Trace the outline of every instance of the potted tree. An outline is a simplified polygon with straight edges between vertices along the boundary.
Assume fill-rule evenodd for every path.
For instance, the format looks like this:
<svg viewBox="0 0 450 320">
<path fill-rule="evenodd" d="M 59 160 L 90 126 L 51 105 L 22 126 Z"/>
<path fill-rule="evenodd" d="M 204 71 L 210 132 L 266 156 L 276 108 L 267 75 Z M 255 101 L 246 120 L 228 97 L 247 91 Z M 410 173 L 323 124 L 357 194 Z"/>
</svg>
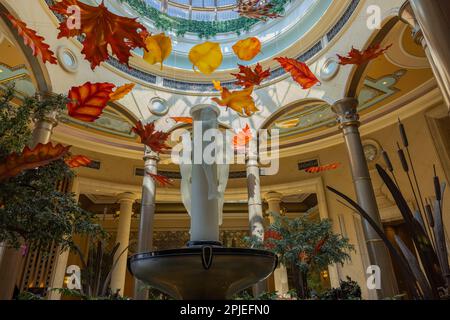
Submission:
<svg viewBox="0 0 450 320">
<path fill-rule="evenodd" d="M 279 256 L 279 262 L 290 268 L 293 272 L 295 287 L 299 298 L 305 299 L 310 297 L 310 291 L 308 287 L 308 278 L 312 270 L 324 270 L 330 265 L 334 263 L 343 263 L 350 259 L 349 252 L 355 248 L 350 244 L 348 239 L 332 232 L 332 225 L 330 220 L 315 221 L 306 216 L 302 216 L 293 220 L 275 213 L 271 215 L 274 217 L 274 223 L 268 227 L 265 233 L 263 242 L 255 238 L 252 238 L 252 245 L 258 247 L 273 251 Z"/>
<path fill-rule="evenodd" d="M 4 245 L 17 248 L 21 247 L 26 248 L 33 247 L 45 250 L 54 244 L 67 248 L 74 246 L 73 234 L 84 234 L 96 237 L 105 235 L 102 229 L 95 221 L 94 215 L 80 208 L 75 200 L 74 195 L 58 188 L 59 182 L 72 179 L 74 173 L 68 161 L 72 159 L 69 153 L 69 147 L 51 144 L 39 145 L 34 148 L 25 147 L 30 142 L 34 119 L 38 120 L 51 112 L 61 112 L 65 109 L 66 101 L 65 96 L 48 96 L 42 99 L 34 97 L 25 98 L 22 102 L 14 97 L 14 88 L 10 87 L 0 95 L 0 242 Z"/>
</svg>

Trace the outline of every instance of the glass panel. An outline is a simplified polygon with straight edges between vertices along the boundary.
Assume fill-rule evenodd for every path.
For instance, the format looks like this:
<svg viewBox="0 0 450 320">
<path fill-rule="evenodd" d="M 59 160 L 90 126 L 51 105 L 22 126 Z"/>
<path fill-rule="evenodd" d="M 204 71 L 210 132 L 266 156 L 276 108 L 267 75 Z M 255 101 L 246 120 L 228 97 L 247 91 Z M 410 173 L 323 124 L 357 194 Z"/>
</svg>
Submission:
<svg viewBox="0 0 450 320">
<path fill-rule="evenodd" d="M 171 2 L 177 3 L 185 5 L 189 5 L 189 2 L 191 1 L 187 0 L 171 0 Z"/>
<path fill-rule="evenodd" d="M 203 5 L 204 1 L 202 0 L 192 0 L 192 5 L 195 7 L 203 7 Z"/>
<path fill-rule="evenodd" d="M 158 0 L 146 0 L 146 3 L 152 7 L 157 9 L 160 10 L 161 8 L 161 2 Z"/>
<path fill-rule="evenodd" d="M 172 6 L 169 6 L 168 9 L 168 15 L 175 17 L 177 17 L 187 19 L 189 18 L 189 14 L 188 10 L 187 10 Z"/>
<path fill-rule="evenodd" d="M 192 11 L 192 18 L 193 20 L 208 21 L 214 21 L 215 19 L 215 12 L 201 11 Z"/>
<path fill-rule="evenodd" d="M 210 7 L 214 8 L 215 6 L 215 0 L 204 0 L 204 6 L 207 7 L 212 8 Z"/>
<path fill-rule="evenodd" d="M 217 6 L 219 7 L 232 5 L 236 5 L 237 1 L 235 0 L 216 0 L 218 1 L 218 5 Z"/>
<path fill-rule="evenodd" d="M 230 10 L 226 11 L 218 11 L 218 19 L 219 21 L 235 19 L 239 18 L 239 14 L 237 12 Z"/>
</svg>

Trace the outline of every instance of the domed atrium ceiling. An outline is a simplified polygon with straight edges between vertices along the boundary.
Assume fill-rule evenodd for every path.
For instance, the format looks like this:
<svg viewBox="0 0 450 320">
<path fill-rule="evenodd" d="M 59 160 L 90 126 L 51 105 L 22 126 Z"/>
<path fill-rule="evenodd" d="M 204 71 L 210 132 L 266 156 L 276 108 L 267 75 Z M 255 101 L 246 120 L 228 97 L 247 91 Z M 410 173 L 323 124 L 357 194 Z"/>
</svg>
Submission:
<svg viewBox="0 0 450 320">
<path fill-rule="evenodd" d="M 174 51 L 165 63 L 169 67 L 192 70 L 187 54 L 193 45 L 206 40 L 220 42 L 224 58 L 220 68 L 216 71 L 235 69 L 237 64 L 252 64 L 272 58 L 291 46 L 300 39 L 320 19 L 331 4 L 333 0 L 281 0 L 271 1 L 274 7 L 272 11 L 283 15 L 283 19 L 276 19 L 265 21 L 239 16 L 236 0 L 183 0 L 169 1 L 147 0 L 113 0 L 111 6 L 120 14 L 132 17 L 138 16 L 149 30 L 154 32 L 167 31 L 173 37 Z M 237 59 L 233 54 L 232 46 L 244 32 L 246 36 L 257 36 L 262 43 L 262 53 L 256 58 L 245 63 Z"/>
<path fill-rule="evenodd" d="M 138 80 L 144 84 L 143 88 L 154 90 L 153 96 L 145 97 L 144 107 L 151 112 L 147 121 L 155 121 L 170 115 L 188 116 L 187 108 L 176 107 L 180 96 L 170 96 L 171 93 L 194 97 L 199 103 L 212 103 L 211 98 L 220 97 L 211 80 L 220 80 L 222 86 L 231 90 L 240 90 L 233 75 L 238 65 L 254 67 L 258 62 L 266 69 L 270 68 L 270 75 L 254 88 L 255 102 L 259 110 L 249 117 L 243 117 L 228 108 L 219 119 L 225 127 L 245 126 L 246 122 L 253 128 L 278 129 L 284 146 L 298 145 L 337 133 L 336 120 L 326 97 L 327 88 L 331 88 L 337 74 L 341 73 L 344 68 L 338 64 L 335 52 L 324 55 L 329 44 L 337 39 L 339 33 L 352 23 L 360 1 L 337 2 L 330 0 L 272 0 L 270 12 L 278 17 L 261 20 L 239 14 L 238 0 L 81 0 L 86 4 L 97 7 L 103 2 L 112 13 L 138 20 L 151 34 L 156 35 L 164 32 L 172 41 L 172 51 L 162 66 L 146 63 L 142 49 L 135 49 L 128 65 L 120 62 L 113 53 L 106 62 L 112 70 L 122 72 L 129 78 Z M 364 115 L 379 110 L 387 103 L 391 102 L 431 79 L 432 74 L 422 49 L 410 37 L 410 29 L 399 22 L 393 24 L 377 40 L 382 47 L 392 46 L 386 53 L 357 72 L 348 80 L 354 88 L 348 88 L 361 99 L 360 112 Z M 110 105 L 101 119 L 87 124 L 67 116 L 63 121 L 76 128 L 134 142 L 138 137 L 130 130 L 137 115 L 124 111 L 131 105 L 139 106 L 142 98 L 132 92 L 125 100 Z M 222 63 L 210 76 L 193 71 L 193 65 L 189 58 L 189 53 L 192 48 L 207 41 L 218 43 L 223 56 Z M 320 82 L 310 90 L 302 90 L 291 78 L 289 73 L 275 61 L 275 57 L 291 57 L 306 64 L 316 63 L 311 69 Z M 261 43 L 261 51 L 253 59 L 246 61 L 239 59 L 232 48 L 237 42 L 255 36 Z M 22 69 L 9 69 L 5 67 L 2 76 L 15 79 Z M 293 92 L 294 99 L 286 100 L 279 94 L 287 88 Z M 24 76 L 22 82 L 32 89 L 30 81 Z M 170 129 L 171 122 L 163 118 L 166 129 Z M 56 1 L 46 0 L 47 5 L 52 6 Z"/>
<path fill-rule="evenodd" d="M 350 275 L 364 299 L 448 297 L 443 287 L 447 253 L 441 247 L 450 218 L 442 219 L 442 201 L 450 201 L 450 193 L 444 193 L 440 181 L 450 181 L 450 95 L 440 68 L 447 59 L 437 56 L 426 28 L 412 18 L 413 3 L 430 0 L 181 0 L 0 0 L 0 108 L 0 199 L 0 235 L 0 300 L 17 292 L 30 292 L 30 298 L 69 299 L 70 289 L 83 299 L 124 298 L 133 295 L 140 300 L 144 287 L 151 294 L 157 290 L 175 298 L 246 299 L 261 289 L 272 299 L 329 299 Z M 115 263 L 91 284 L 73 277 L 85 277 L 85 269 L 98 264 L 92 257 Z M 92 213 L 94 227 L 102 226 L 110 237 L 83 236 L 78 228 L 92 228 L 78 217 Z M 335 241 L 349 244 L 341 260 L 319 259 L 331 251 Z M 380 274 L 382 287 L 369 286 L 367 265 Z M 285 243 L 305 241 L 291 250 L 292 262 L 283 258 Z M 323 235 L 296 218 L 316 224 L 326 222 Z M 390 274 L 390 257 L 394 258 L 393 272 L 398 278 L 398 290 Z M 375 6 L 374 22 L 366 17 Z M 270 256 L 267 262 L 259 261 L 265 251 Z M 389 247 L 391 256 L 382 247 L 381 238 Z M 41 248 L 48 248 L 49 255 L 40 255 Z"/>
</svg>

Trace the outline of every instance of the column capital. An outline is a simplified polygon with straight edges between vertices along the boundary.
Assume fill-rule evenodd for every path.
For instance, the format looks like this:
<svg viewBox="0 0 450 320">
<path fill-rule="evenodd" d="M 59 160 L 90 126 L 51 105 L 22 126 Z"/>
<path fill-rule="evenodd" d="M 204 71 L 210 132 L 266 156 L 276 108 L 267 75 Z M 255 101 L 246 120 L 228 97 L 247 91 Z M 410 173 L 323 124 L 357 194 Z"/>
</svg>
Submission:
<svg viewBox="0 0 450 320">
<path fill-rule="evenodd" d="M 398 15 L 401 21 L 409 25 L 413 28 L 415 28 L 417 24 L 417 22 L 409 0 L 406 0 L 402 5 L 399 10 L 399 11 Z"/>
<path fill-rule="evenodd" d="M 245 158 L 247 167 L 248 166 L 259 166 L 258 159 L 259 159 L 258 154 L 251 152 L 247 152 Z"/>
<path fill-rule="evenodd" d="M 48 114 L 38 119 L 35 119 L 35 123 L 41 122 L 45 122 L 49 123 L 52 127 L 53 128 L 57 126 L 58 125 L 58 121 L 55 115 L 51 114 Z"/>
<path fill-rule="evenodd" d="M 415 42 L 417 44 L 422 46 L 426 44 L 424 40 L 424 35 L 416 19 L 416 17 L 409 0 L 408 0 L 400 7 L 398 16 L 401 21 L 408 25 L 412 28 L 412 35 Z"/>
<path fill-rule="evenodd" d="M 337 120 L 340 125 L 340 129 L 341 129 L 347 126 L 359 126 L 360 122 L 359 121 L 359 115 L 357 110 L 359 103 L 356 98 L 345 98 L 335 102 L 332 106 L 332 110 L 337 116 Z"/>
<path fill-rule="evenodd" d="M 54 110 L 46 114 L 39 118 L 35 118 L 34 121 L 37 122 L 42 121 L 47 122 L 53 126 L 53 127 L 57 126 L 58 122 L 57 115 L 58 115 L 58 111 Z M 51 97 L 52 93 L 46 92 L 38 92 L 34 94 L 37 101 L 42 102 L 44 98 L 48 98 Z"/>
<path fill-rule="evenodd" d="M 146 151 L 143 158 L 144 161 L 153 160 L 157 162 L 161 161 L 160 160 L 160 157 L 158 153 L 155 152 L 150 150 L 146 150 Z"/>
<path fill-rule="evenodd" d="M 119 204 L 120 203 L 125 202 L 129 202 L 133 203 L 135 201 L 139 198 L 136 194 L 129 192 L 124 192 L 126 193 L 122 193 L 117 196 Z"/>
<path fill-rule="evenodd" d="M 215 117 L 219 117 L 221 113 L 220 109 L 215 105 L 209 104 L 200 104 L 191 108 L 190 113 L 193 118 L 198 121 L 200 118 L 202 113 L 211 113 L 215 114 Z"/>
<path fill-rule="evenodd" d="M 278 201 L 276 202 L 281 202 L 283 196 L 284 195 L 278 192 L 271 191 L 264 194 L 264 198 L 267 202 Z"/>
</svg>

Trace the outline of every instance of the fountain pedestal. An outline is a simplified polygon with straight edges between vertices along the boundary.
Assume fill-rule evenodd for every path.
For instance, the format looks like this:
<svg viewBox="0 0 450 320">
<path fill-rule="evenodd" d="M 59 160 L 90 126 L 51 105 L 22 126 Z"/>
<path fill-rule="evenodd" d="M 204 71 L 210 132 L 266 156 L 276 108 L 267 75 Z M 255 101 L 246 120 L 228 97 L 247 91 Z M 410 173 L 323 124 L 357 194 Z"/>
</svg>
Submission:
<svg viewBox="0 0 450 320">
<path fill-rule="evenodd" d="M 212 143 L 203 140 L 203 134 L 210 129 L 218 129 L 218 123 L 217 119 L 220 113 L 217 107 L 209 105 L 200 105 L 192 109 L 191 113 L 194 120 L 194 132 L 191 198 L 191 205 L 189 209 L 191 216 L 191 240 L 185 248 L 137 254 L 129 258 L 128 268 L 136 278 L 176 299 L 195 300 L 216 300 L 231 299 L 233 295 L 267 278 L 275 269 L 277 265 L 277 256 L 271 252 L 260 250 L 236 248 L 224 248 L 219 241 L 219 204 L 221 195 L 218 189 L 218 183 L 217 164 L 206 162 L 203 156 L 203 150 Z"/>
<path fill-rule="evenodd" d="M 177 299 L 192 300 L 220 300 L 231 299 L 237 293 L 268 277 L 275 270 L 277 263 L 276 255 L 270 252 L 250 249 L 226 248 L 219 246 L 198 245 L 180 249 L 138 254 L 130 258 L 129 263 L 131 273 L 136 277 L 151 286 Z"/>
</svg>

